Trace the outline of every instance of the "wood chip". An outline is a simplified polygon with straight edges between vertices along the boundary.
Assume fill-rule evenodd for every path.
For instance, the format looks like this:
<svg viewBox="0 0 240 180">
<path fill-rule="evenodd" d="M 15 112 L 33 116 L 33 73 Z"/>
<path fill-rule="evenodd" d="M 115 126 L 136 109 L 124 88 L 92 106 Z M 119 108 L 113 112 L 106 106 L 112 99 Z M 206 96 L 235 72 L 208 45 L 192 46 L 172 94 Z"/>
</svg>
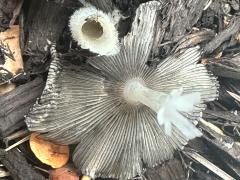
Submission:
<svg viewBox="0 0 240 180">
<path fill-rule="evenodd" d="M 10 174 L 7 170 L 6 172 L 3 168 L 0 168 L 0 178 L 2 178 L 10 176 Z"/>
<path fill-rule="evenodd" d="M 200 123 L 201 123 L 209 128 L 214 131 L 214 132 L 219 134 L 225 136 L 222 130 L 213 124 L 204 120 L 205 119 L 200 119 Z"/>
<path fill-rule="evenodd" d="M 225 180 L 233 180 L 235 179 L 221 169 L 215 165 L 199 154 L 193 151 L 184 151 L 184 153 L 198 162 L 207 168 L 220 177 Z"/>
<path fill-rule="evenodd" d="M 0 60 L 0 79 L 1 77 L 2 76 L 7 76 L 7 77 L 16 75 L 17 74 L 23 70 L 23 63 L 20 46 L 19 43 L 19 38 L 20 30 L 18 25 L 13 25 L 15 26 L 12 26 L 7 30 L 3 32 L 0 32 L 0 44 L 1 54 L 3 54 L 3 59 Z M 14 89 L 16 85 L 12 84 L 8 84 L 0 86 L 0 95 L 4 94 Z"/>
</svg>

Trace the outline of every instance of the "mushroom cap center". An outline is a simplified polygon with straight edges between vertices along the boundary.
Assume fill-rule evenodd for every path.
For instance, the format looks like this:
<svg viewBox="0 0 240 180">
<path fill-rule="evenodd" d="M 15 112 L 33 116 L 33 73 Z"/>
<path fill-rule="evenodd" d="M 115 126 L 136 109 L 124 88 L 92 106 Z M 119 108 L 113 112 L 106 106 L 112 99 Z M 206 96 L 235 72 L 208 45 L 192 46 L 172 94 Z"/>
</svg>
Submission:
<svg viewBox="0 0 240 180">
<path fill-rule="evenodd" d="M 141 93 L 142 89 L 144 88 L 144 84 L 145 84 L 143 80 L 141 79 L 133 78 L 135 79 L 132 79 L 126 82 L 124 86 L 123 95 L 125 99 L 128 103 L 135 104 L 139 104 L 139 99 L 138 94 Z"/>
</svg>

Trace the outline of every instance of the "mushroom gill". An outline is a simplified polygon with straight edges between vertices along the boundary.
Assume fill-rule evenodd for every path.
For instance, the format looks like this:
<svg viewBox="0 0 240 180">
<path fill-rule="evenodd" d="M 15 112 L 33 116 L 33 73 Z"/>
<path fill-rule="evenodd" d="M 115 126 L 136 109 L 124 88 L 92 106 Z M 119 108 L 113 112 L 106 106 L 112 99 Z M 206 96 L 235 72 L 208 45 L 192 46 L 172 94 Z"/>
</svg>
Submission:
<svg viewBox="0 0 240 180">
<path fill-rule="evenodd" d="M 38 103 L 34 105 L 33 109 L 25 119 L 29 130 L 39 132 L 46 138 L 62 144 L 78 144 L 73 155 L 73 160 L 77 168 L 84 174 L 93 177 L 105 177 L 121 179 L 128 179 L 142 174 L 144 165 L 153 167 L 172 157 L 175 150 L 181 149 L 187 144 L 188 140 L 201 135 L 200 131 L 192 124 L 192 120 L 198 120 L 202 111 L 205 107 L 204 102 L 211 101 L 217 98 L 217 91 L 218 83 L 215 77 L 209 73 L 202 64 L 197 64 L 200 58 L 200 49 L 196 47 L 185 50 L 163 60 L 156 69 L 150 68 L 146 65 L 151 53 L 155 31 L 155 23 L 157 16 L 157 11 L 161 8 L 161 4 L 155 0 L 140 5 L 136 12 L 131 32 L 123 39 L 120 52 L 112 56 L 99 56 L 89 59 L 88 63 L 98 70 L 94 71 L 67 63 L 63 60 L 55 59 L 51 64 L 45 89 Z"/>
</svg>

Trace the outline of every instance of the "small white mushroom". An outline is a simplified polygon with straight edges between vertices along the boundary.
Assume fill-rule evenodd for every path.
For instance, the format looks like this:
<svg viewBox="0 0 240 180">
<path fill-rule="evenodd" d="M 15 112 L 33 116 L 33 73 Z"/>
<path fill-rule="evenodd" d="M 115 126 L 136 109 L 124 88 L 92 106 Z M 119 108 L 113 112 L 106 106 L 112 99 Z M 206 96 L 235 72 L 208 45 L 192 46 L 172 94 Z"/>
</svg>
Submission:
<svg viewBox="0 0 240 180">
<path fill-rule="evenodd" d="M 89 5 L 81 8 L 73 13 L 70 19 L 69 25 L 72 35 L 73 39 L 78 42 L 78 44 L 84 49 L 88 49 L 91 51 L 100 55 L 113 55 L 119 53 L 120 49 L 117 30 L 116 30 L 114 21 L 111 16 L 96 8 L 93 6 Z"/>
</svg>

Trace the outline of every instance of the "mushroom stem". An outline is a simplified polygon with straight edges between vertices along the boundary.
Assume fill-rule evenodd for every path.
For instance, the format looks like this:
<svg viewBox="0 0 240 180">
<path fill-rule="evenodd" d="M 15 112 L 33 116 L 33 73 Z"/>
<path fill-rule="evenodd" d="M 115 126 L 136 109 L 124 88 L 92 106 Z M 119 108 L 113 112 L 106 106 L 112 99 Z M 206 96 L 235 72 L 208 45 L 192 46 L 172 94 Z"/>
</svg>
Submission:
<svg viewBox="0 0 240 180">
<path fill-rule="evenodd" d="M 167 94 L 165 93 L 155 91 L 145 86 L 144 82 L 142 80 L 134 79 L 127 82 L 124 88 L 124 96 L 126 100 L 130 103 L 136 104 L 141 103 L 147 106 L 156 112 L 158 112 L 161 106 L 163 106 L 164 101 L 167 99 Z"/>
<path fill-rule="evenodd" d="M 155 91 L 145 86 L 144 81 L 136 79 L 132 79 L 125 84 L 124 91 L 124 97 L 129 103 L 133 103 L 137 104 L 139 103 L 143 104 L 147 106 L 157 113 L 157 118 L 159 125 L 163 125 L 166 134 L 171 136 L 172 132 L 172 124 L 185 135 L 188 139 L 192 139 L 200 136 L 203 134 L 191 123 L 187 119 L 182 113 L 191 113 L 194 109 L 194 105 L 199 104 L 201 99 L 200 93 L 196 92 L 188 94 L 183 94 L 183 89 L 181 88 L 172 91 L 168 94 L 161 92 Z"/>
</svg>

